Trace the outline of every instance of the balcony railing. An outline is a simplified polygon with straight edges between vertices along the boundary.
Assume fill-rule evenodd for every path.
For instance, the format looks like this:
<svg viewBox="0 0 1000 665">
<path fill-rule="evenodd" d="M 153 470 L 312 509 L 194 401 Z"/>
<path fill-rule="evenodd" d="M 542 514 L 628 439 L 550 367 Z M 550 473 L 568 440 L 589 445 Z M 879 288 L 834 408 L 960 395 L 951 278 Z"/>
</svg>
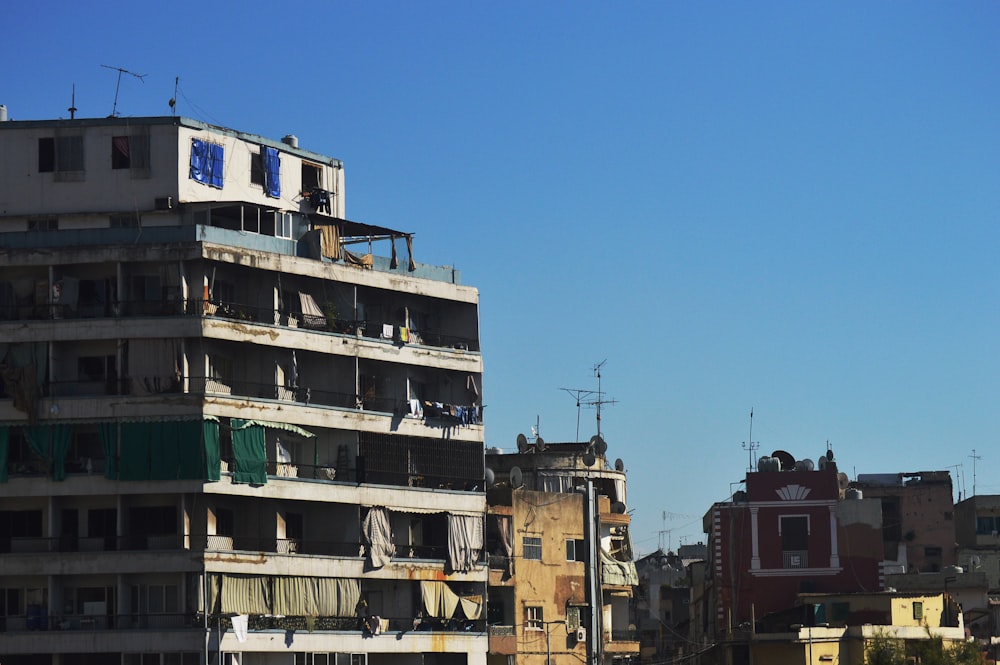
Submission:
<svg viewBox="0 0 1000 665">
<path fill-rule="evenodd" d="M 80 303 L 72 306 L 59 303 L 0 307 L 0 321 L 63 320 L 79 319 L 207 316 L 252 323 L 355 336 L 395 343 L 401 343 L 398 326 L 393 326 L 393 336 L 384 337 L 383 321 L 342 319 L 285 310 L 260 307 L 215 299 L 208 300 L 168 298 L 170 299 Z M 431 329 L 408 329 L 407 343 L 442 348 L 479 352 L 478 341 L 474 338 L 455 335 Z"/>
<path fill-rule="evenodd" d="M 0 539 L 0 554 L 24 554 L 156 551 L 165 552 L 185 550 L 190 551 L 243 551 L 293 555 L 311 555 L 344 558 L 364 558 L 368 552 L 368 545 L 356 540 L 345 541 L 271 537 L 192 534 L 187 536 L 173 534 L 109 537 L 100 537 L 10 538 Z M 394 560 L 414 559 L 443 561 L 448 558 L 448 545 L 414 544 L 397 543 Z"/>
</svg>

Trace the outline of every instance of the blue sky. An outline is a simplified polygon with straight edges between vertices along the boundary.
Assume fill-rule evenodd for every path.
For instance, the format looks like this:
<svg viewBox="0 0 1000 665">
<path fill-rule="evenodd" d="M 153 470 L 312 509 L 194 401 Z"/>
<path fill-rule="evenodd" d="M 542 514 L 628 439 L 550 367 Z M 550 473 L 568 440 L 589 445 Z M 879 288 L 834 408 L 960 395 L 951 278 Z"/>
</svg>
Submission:
<svg viewBox="0 0 1000 665">
<path fill-rule="evenodd" d="M 971 496 L 975 449 L 977 492 L 999 493 L 997 248 L 1000 244 L 1000 4 L 985 2 L 420 2 L 60 3 L 45 0 L 6 7 L 2 23 L 7 64 L 0 71 L 0 100 L 14 120 L 66 117 L 74 83 L 79 117 L 106 117 L 113 109 L 116 75 L 103 64 L 146 75 L 143 81 L 123 76 L 116 109 L 124 116 L 169 115 L 175 77 L 180 77 L 179 114 L 275 138 L 294 132 L 303 147 L 345 160 L 349 218 L 414 232 L 418 261 L 454 265 L 480 291 L 488 445 L 508 448 L 537 421 L 549 442 L 576 439 L 577 407 L 564 388 L 597 390 L 592 368 L 603 360 L 604 426 L 610 457 L 625 460 L 637 550 L 702 540 L 700 517 L 714 501 L 726 499 L 747 470 L 750 409 L 758 455 L 780 448 L 813 460 L 830 445 L 847 474 L 952 469 Z M 581 439 L 594 433 L 595 411 L 581 409 Z"/>
</svg>

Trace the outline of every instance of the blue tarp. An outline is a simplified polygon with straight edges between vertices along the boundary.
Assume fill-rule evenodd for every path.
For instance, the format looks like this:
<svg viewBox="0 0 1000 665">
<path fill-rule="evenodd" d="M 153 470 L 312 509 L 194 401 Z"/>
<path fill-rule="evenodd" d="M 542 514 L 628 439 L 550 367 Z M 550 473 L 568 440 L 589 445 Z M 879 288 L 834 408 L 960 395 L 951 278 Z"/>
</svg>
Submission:
<svg viewBox="0 0 1000 665">
<path fill-rule="evenodd" d="M 190 177 L 199 182 L 218 188 L 223 188 L 224 164 L 224 146 L 196 139 L 192 139 L 192 144 L 190 170 Z"/>
<path fill-rule="evenodd" d="M 280 157 L 277 149 L 262 146 L 261 151 L 264 172 L 265 190 L 268 196 L 275 198 L 280 198 L 281 193 L 280 180 Z"/>
</svg>

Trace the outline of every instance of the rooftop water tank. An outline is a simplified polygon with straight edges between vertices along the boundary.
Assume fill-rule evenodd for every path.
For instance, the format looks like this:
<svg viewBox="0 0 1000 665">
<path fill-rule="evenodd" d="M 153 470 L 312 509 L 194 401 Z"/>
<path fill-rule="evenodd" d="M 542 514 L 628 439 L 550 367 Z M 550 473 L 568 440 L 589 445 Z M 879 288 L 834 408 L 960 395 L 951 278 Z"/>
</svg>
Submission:
<svg viewBox="0 0 1000 665">
<path fill-rule="evenodd" d="M 282 142 L 289 146 L 293 148 L 299 148 L 298 138 L 293 134 L 288 134 L 282 138 Z"/>
<path fill-rule="evenodd" d="M 863 498 L 863 494 L 862 490 L 855 488 L 848 488 L 845 492 L 845 498 L 851 500 L 860 500 Z"/>
<path fill-rule="evenodd" d="M 0 104 L 0 122 L 6 122 L 8 119 L 7 106 Z"/>
</svg>

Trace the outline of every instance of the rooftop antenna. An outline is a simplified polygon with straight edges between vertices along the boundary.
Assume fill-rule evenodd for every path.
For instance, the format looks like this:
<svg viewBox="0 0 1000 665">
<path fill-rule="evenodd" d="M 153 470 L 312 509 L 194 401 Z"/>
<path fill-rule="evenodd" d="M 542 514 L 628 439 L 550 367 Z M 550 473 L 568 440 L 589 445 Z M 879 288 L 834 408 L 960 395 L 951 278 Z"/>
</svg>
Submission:
<svg viewBox="0 0 1000 665">
<path fill-rule="evenodd" d="M 123 73 L 125 73 L 137 78 L 142 82 L 146 75 L 141 75 L 130 71 L 120 67 L 116 67 L 105 65 L 101 65 L 102 67 L 117 71 L 118 73 L 116 88 L 112 114 L 108 117 L 118 117 L 117 108 L 117 101 L 120 88 L 121 77 Z"/>
<path fill-rule="evenodd" d="M 955 482 L 958 492 L 959 501 L 963 500 L 964 488 L 964 466 L 961 464 L 947 466 L 947 468 L 955 470 Z M 961 470 L 962 474 L 959 474 L 959 470 Z"/>
<path fill-rule="evenodd" d="M 752 440 L 753 406 L 750 412 L 750 420 L 748 441 L 742 442 L 742 448 L 748 451 L 749 460 L 748 471 L 753 471 L 753 463 L 754 453 L 759 447 L 759 442 L 755 442 Z"/>
<path fill-rule="evenodd" d="M 575 441 L 579 441 L 580 421 L 580 411 L 582 400 L 591 396 L 594 395 L 594 391 L 579 389 L 560 388 L 575 398 L 576 401 L 577 413 L 576 436 Z"/>
<path fill-rule="evenodd" d="M 977 460 L 982 460 L 982 456 L 976 455 L 976 450 L 972 448 L 972 454 L 968 457 L 971 457 L 973 461 L 973 496 L 977 495 L 976 494 L 976 464 Z"/>
<path fill-rule="evenodd" d="M 70 120 L 75 119 L 75 114 L 78 109 L 75 106 L 75 82 L 72 87 L 71 106 L 67 109 L 70 113 Z"/>
<path fill-rule="evenodd" d="M 171 108 L 171 112 L 172 116 L 176 115 L 176 108 L 175 110 L 177 94 L 179 83 L 179 77 L 175 77 L 175 82 L 174 93 L 172 97 L 168 102 L 169 107 Z"/>
<path fill-rule="evenodd" d="M 540 429 L 540 416 L 536 414 L 536 424 L 531 427 L 532 436 L 536 441 L 539 437 Z"/>
<path fill-rule="evenodd" d="M 604 394 L 601 388 L 602 374 L 601 369 L 606 362 L 606 359 L 598 363 L 593 367 L 593 371 L 598 381 L 598 389 L 595 394 L 596 399 L 583 402 L 589 406 L 596 406 L 596 414 L 597 436 L 602 436 L 601 425 L 602 421 L 601 410 L 603 404 L 614 404 L 618 402 L 615 399 L 603 400 Z"/>
</svg>

